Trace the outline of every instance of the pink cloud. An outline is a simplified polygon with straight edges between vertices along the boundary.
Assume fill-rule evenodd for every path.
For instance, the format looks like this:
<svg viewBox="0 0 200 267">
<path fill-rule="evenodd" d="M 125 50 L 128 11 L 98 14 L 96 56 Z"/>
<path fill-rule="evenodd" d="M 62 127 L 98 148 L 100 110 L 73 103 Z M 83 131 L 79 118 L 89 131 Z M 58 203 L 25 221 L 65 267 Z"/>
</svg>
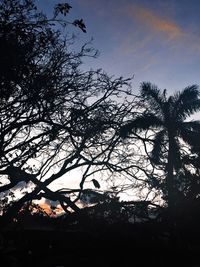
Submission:
<svg viewBox="0 0 200 267">
<path fill-rule="evenodd" d="M 169 19 L 165 19 L 160 16 L 156 15 L 152 10 L 139 6 L 134 5 L 130 7 L 128 7 L 127 12 L 128 15 L 147 27 L 148 27 L 148 29 L 154 32 L 162 33 L 166 35 L 168 39 L 178 39 L 182 38 L 185 34 L 183 30 L 174 22 L 170 21 Z"/>
</svg>

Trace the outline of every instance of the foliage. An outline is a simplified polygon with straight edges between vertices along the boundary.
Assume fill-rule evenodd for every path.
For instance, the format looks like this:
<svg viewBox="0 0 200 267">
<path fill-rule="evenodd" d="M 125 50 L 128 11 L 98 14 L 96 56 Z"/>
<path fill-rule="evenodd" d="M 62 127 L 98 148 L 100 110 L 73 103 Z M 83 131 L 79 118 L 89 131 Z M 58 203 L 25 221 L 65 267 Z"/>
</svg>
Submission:
<svg viewBox="0 0 200 267">
<path fill-rule="evenodd" d="M 92 188 L 96 188 L 95 195 L 98 204 L 107 204 L 107 198 L 102 198 L 97 194 L 104 190 L 105 184 L 109 186 L 115 197 L 124 191 L 134 193 L 136 198 L 143 201 L 152 201 L 163 198 L 169 205 L 178 207 L 187 201 L 192 201 L 199 198 L 199 148 L 200 126 L 199 121 L 191 121 L 185 120 L 200 109 L 199 89 L 196 85 L 190 86 L 168 97 L 166 90 L 162 91 L 150 83 L 142 83 L 139 98 L 133 95 L 129 79 L 111 77 L 101 70 L 80 70 L 86 56 L 97 57 L 97 52 L 90 46 L 90 42 L 83 45 L 80 50 L 75 50 L 76 37 L 68 31 L 77 28 L 86 34 L 86 27 L 82 19 L 67 20 L 67 15 L 73 8 L 67 3 L 58 3 L 55 7 L 51 18 L 39 11 L 32 0 L 11 0 L 0 2 L 0 57 L 2 63 L 0 67 L 0 189 L 1 198 L 0 205 L 1 212 L 7 220 L 13 218 L 23 205 L 27 204 L 29 209 L 34 207 L 32 200 L 48 199 L 52 201 L 58 201 L 66 213 L 73 211 L 79 212 L 78 203 L 83 205 L 83 199 L 91 189 L 86 188 L 87 181 Z M 75 179 L 79 184 L 74 188 L 63 185 L 58 188 L 53 187 L 60 178 L 64 178 L 67 184 L 68 176 L 76 175 Z M 116 211 L 120 218 L 122 209 L 115 204 Z M 107 207 L 99 206 L 103 209 Z"/>
<path fill-rule="evenodd" d="M 162 91 L 150 83 L 142 83 L 140 92 L 142 104 L 144 102 L 144 111 L 122 127 L 121 132 L 121 136 L 127 139 L 130 135 L 139 134 L 143 132 L 150 132 L 151 138 L 147 138 L 145 139 L 139 136 L 145 143 L 149 143 L 152 147 L 151 151 L 146 151 L 149 158 L 154 169 L 160 168 L 161 174 L 158 180 L 152 172 L 149 176 L 149 181 L 152 186 L 162 190 L 164 197 L 167 201 L 169 206 L 176 206 L 181 201 L 183 206 L 182 200 L 188 198 L 188 191 L 193 194 L 195 198 L 198 197 L 199 191 L 198 189 L 198 195 L 192 187 L 192 184 L 199 179 L 193 173 L 197 167 L 197 161 L 192 161 L 188 159 L 188 165 L 185 160 L 193 153 L 193 159 L 198 157 L 199 149 L 200 127 L 200 121 L 185 121 L 189 116 L 200 110 L 200 93 L 197 85 L 194 85 L 187 87 L 182 91 L 168 97 L 166 90 Z M 165 179 L 161 178 L 164 171 Z M 191 167 L 192 162 L 193 162 L 193 167 Z"/>
<path fill-rule="evenodd" d="M 48 198 L 54 201 L 59 200 L 64 210 L 69 213 L 69 208 L 76 211 L 79 209 L 71 195 L 82 191 L 85 180 L 93 174 L 101 170 L 112 169 L 115 165 L 111 163 L 112 153 L 119 139 L 117 133 L 123 118 L 128 112 L 125 103 L 117 103 L 118 98 L 130 94 L 129 79 L 117 78 L 110 78 L 107 74 L 100 70 L 81 71 L 80 67 L 85 56 L 96 57 L 96 52 L 87 44 L 83 45 L 80 51 L 69 50 L 75 39 L 70 34 L 62 35 L 63 27 L 77 26 L 85 33 L 85 25 L 82 19 L 70 22 L 61 18 L 66 16 L 71 9 L 69 4 L 56 4 L 54 16 L 50 18 L 38 11 L 32 0 L 11 0 L 0 3 L 0 56 L 1 60 L 0 75 L 0 172 L 1 185 L 0 191 L 3 198 L 8 200 L 7 204 L 1 203 L 4 214 L 9 218 L 13 217 L 23 204 L 34 199 Z M 75 169 L 79 171 L 80 186 L 77 190 L 60 188 L 55 191 L 49 187 L 52 183 Z M 11 191 L 14 196 L 11 200 L 9 196 Z"/>
</svg>

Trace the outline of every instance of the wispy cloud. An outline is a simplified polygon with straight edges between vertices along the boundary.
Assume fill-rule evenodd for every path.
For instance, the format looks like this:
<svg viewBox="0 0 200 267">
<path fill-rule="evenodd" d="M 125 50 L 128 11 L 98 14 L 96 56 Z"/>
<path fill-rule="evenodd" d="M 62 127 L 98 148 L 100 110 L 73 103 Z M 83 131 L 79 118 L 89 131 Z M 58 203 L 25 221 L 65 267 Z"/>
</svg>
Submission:
<svg viewBox="0 0 200 267">
<path fill-rule="evenodd" d="M 130 7 L 129 7 L 127 11 L 128 15 L 132 17 L 142 24 L 146 26 L 150 30 L 154 32 L 163 33 L 167 38 L 172 40 L 175 39 L 179 39 L 185 36 L 185 32 L 181 29 L 181 27 L 174 22 L 164 18 L 158 15 L 151 10 L 140 6 L 134 5 Z"/>
<path fill-rule="evenodd" d="M 148 30 L 149 34 L 146 35 L 150 38 L 155 34 L 160 34 L 160 39 L 165 42 L 168 43 L 168 48 L 172 48 L 173 50 L 177 52 L 180 50 L 184 50 L 188 54 L 198 53 L 199 55 L 200 49 L 200 38 L 188 29 L 181 28 L 176 22 L 171 20 L 170 18 L 162 17 L 151 10 L 138 5 L 130 5 L 126 11 L 127 15 L 138 22 L 142 26 L 144 31 L 144 26 Z"/>
<path fill-rule="evenodd" d="M 136 66 L 137 71 L 145 72 L 146 71 L 160 63 L 165 57 L 165 63 L 170 65 L 172 60 L 175 58 L 179 61 L 183 62 L 184 60 L 188 62 L 192 60 L 194 55 L 199 55 L 200 51 L 200 38 L 193 33 L 189 28 L 183 28 L 174 20 L 165 14 L 162 16 L 153 10 L 140 5 L 132 4 L 126 4 L 117 15 L 129 19 L 129 25 L 126 31 L 130 34 L 123 35 L 123 33 L 118 33 L 124 36 L 122 38 L 118 38 L 119 42 L 115 52 L 128 58 L 131 55 L 132 62 L 139 62 Z M 181 57 L 184 53 L 185 57 Z"/>
</svg>

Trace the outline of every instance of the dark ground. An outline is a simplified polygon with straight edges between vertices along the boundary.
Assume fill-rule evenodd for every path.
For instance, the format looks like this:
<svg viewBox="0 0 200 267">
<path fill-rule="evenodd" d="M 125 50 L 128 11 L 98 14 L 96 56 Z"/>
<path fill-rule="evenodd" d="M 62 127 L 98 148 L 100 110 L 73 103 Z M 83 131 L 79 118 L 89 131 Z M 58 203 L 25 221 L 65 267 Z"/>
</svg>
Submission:
<svg viewBox="0 0 200 267">
<path fill-rule="evenodd" d="M 14 266 L 21 267 L 35 267 L 40 266 L 44 267 L 69 266 L 102 266 L 106 267 L 113 266 L 157 266 L 161 267 L 170 266 L 191 266 L 195 267 L 200 266 L 200 250 L 199 233 L 195 231 L 191 231 L 183 237 L 178 239 L 174 243 L 169 239 L 169 235 L 164 226 L 156 224 L 151 224 L 126 224 L 104 225 L 93 227 L 86 227 L 85 229 L 51 230 L 10 230 L 2 233 L 1 258 L 0 267 L 10 267 Z"/>
</svg>

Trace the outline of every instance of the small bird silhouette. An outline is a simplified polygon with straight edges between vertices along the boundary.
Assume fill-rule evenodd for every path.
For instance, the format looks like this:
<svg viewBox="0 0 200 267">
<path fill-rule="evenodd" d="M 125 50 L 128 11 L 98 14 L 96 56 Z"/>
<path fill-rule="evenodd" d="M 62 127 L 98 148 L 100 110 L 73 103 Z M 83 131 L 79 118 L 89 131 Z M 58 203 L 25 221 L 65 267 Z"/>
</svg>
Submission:
<svg viewBox="0 0 200 267">
<path fill-rule="evenodd" d="M 95 179 L 90 180 L 92 181 L 96 189 L 97 187 L 99 190 L 100 186 L 99 182 Z"/>
</svg>

